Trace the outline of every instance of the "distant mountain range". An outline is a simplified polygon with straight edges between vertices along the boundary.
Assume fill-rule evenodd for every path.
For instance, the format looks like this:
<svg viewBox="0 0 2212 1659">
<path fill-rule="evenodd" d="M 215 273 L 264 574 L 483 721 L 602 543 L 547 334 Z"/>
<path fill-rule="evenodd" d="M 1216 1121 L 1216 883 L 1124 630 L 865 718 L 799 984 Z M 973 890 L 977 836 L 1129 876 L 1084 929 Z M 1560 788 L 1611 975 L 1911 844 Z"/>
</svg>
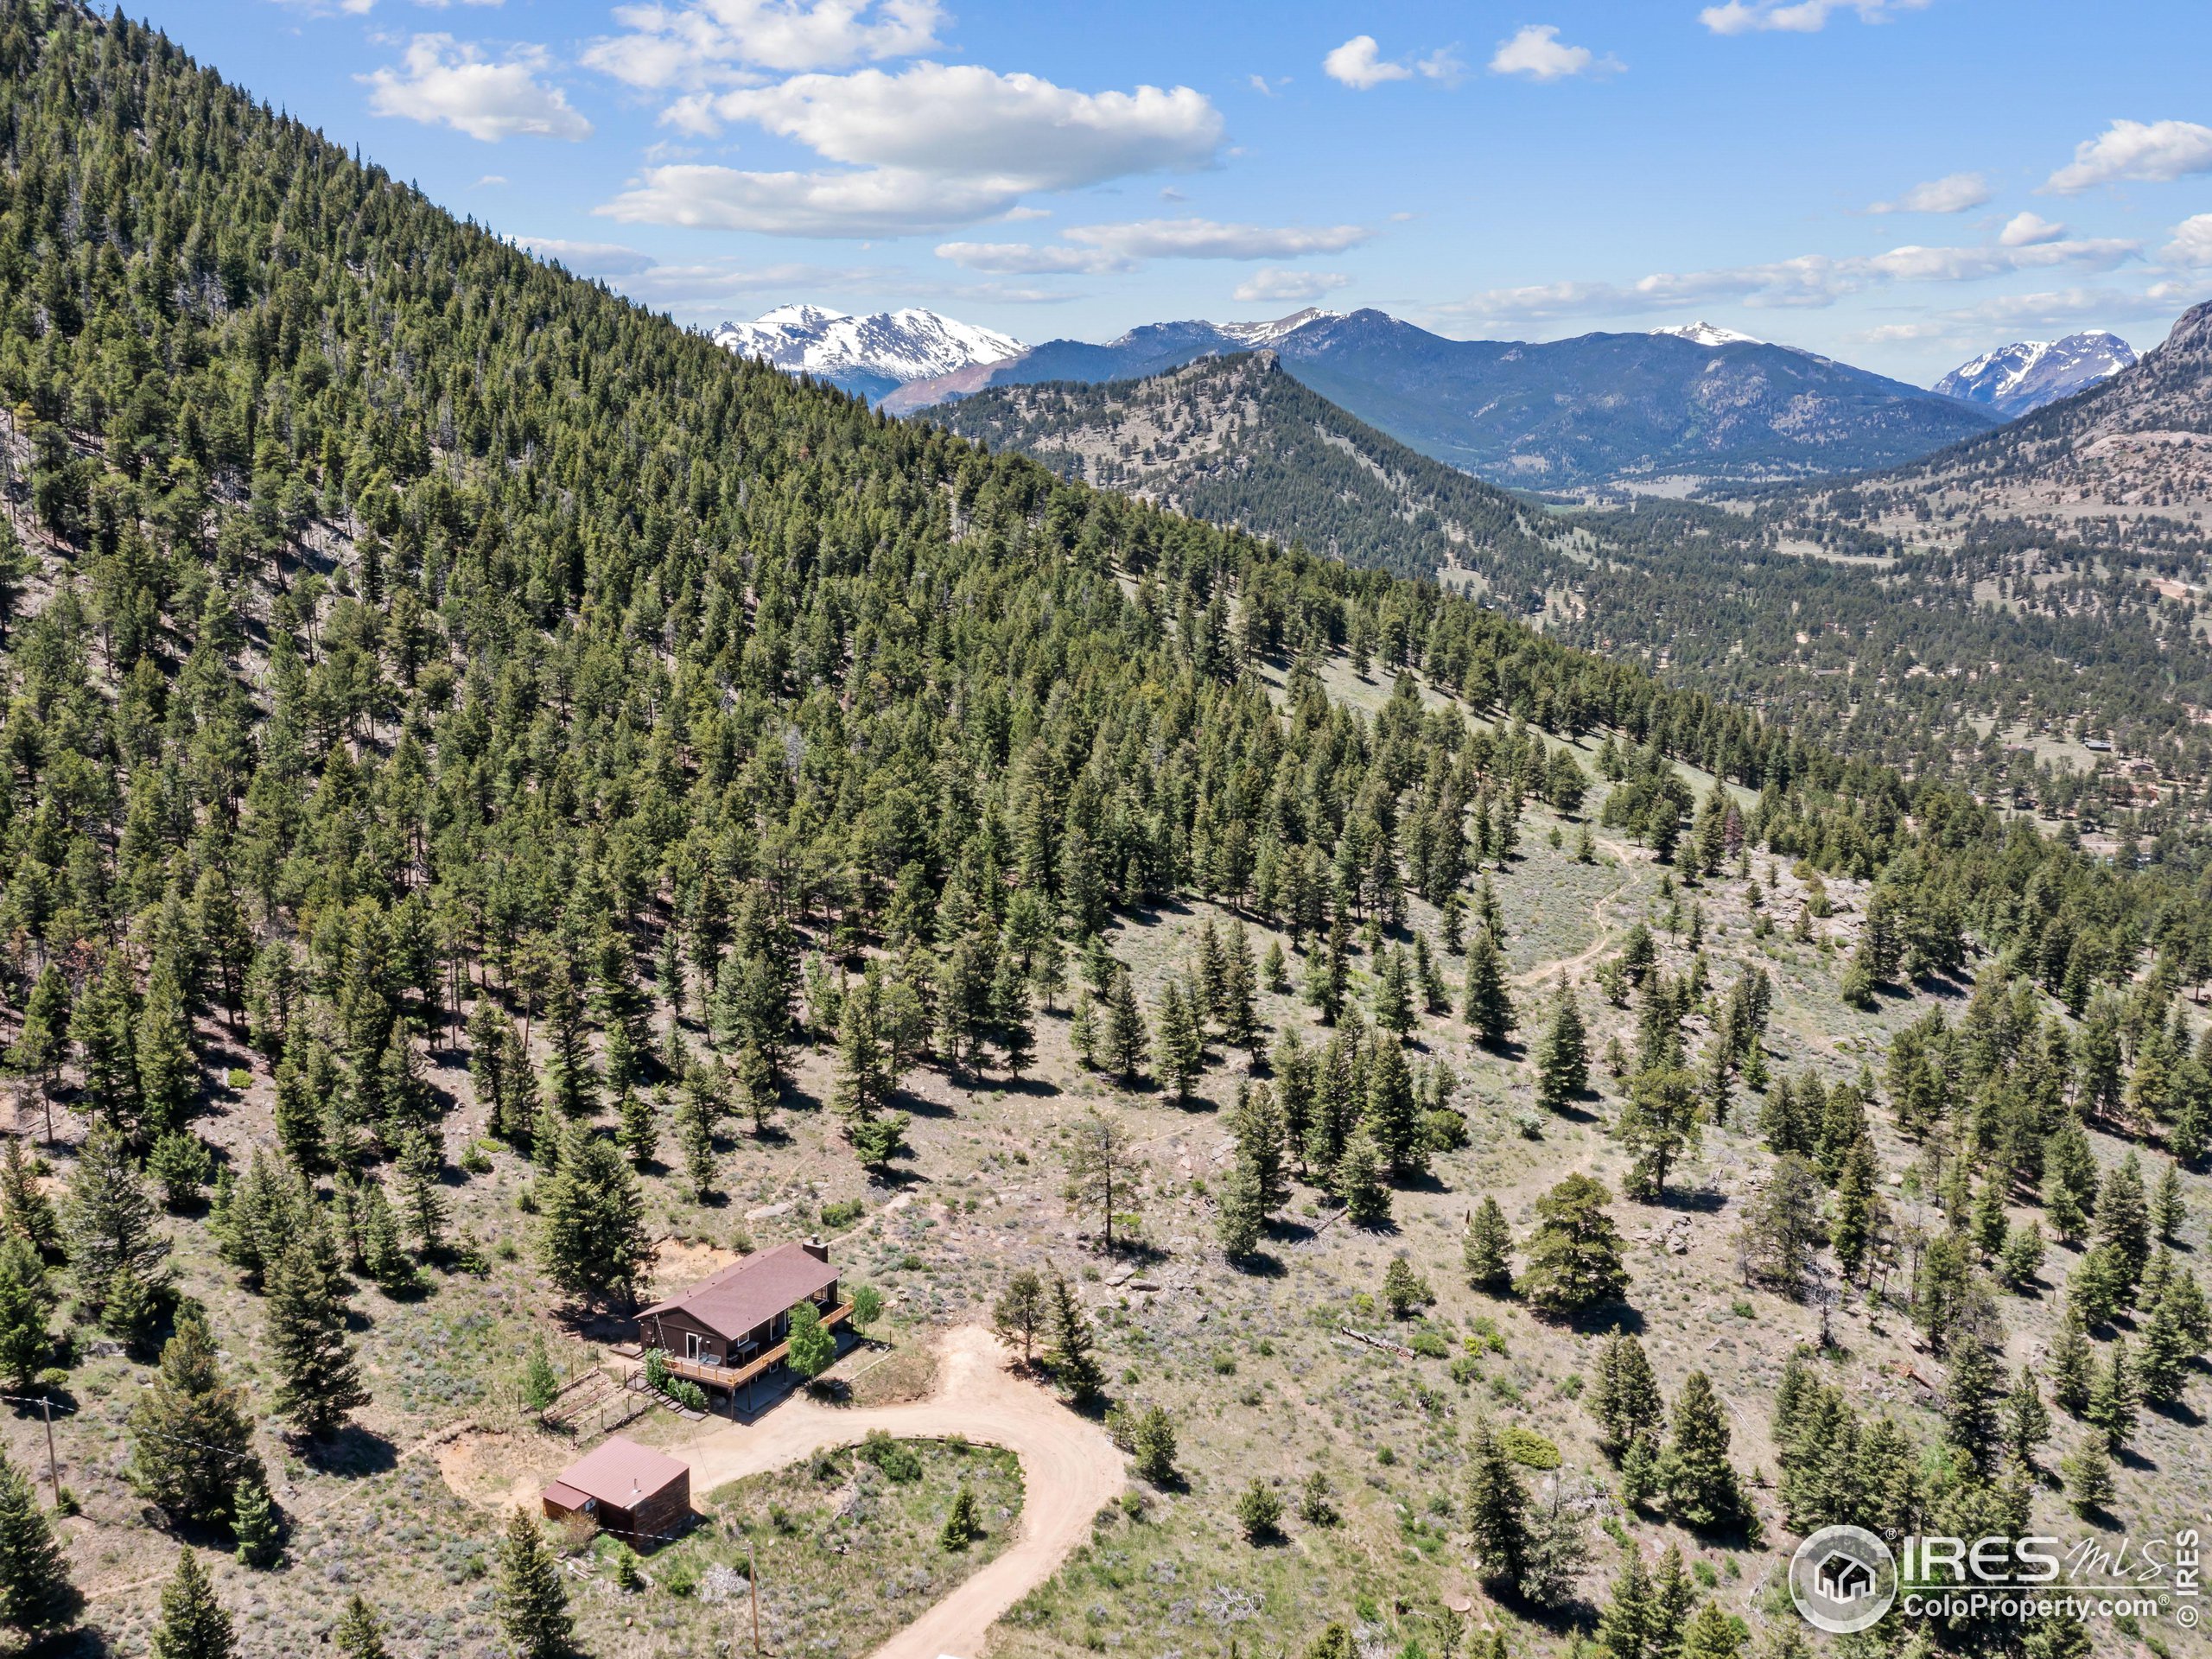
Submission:
<svg viewBox="0 0 2212 1659">
<path fill-rule="evenodd" d="M 968 365 L 947 378 L 904 385 L 883 401 L 887 411 L 906 414 L 995 386 L 1057 381 L 1111 382 L 1149 377 L 1202 358 L 1268 346 L 1288 373 L 1353 416 L 1427 455 L 1493 481 L 1546 491 L 1672 475 L 1747 480 L 1816 476 L 1897 465 L 1993 426 L 2000 417 L 1986 409 L 1815 355 L 1699 324 L 1660 333 L 1599 334 L 1548 343 L 1447 340 L 1372 309 L 1342 315 L 1311 310 L 1271 322 L 1227 326 L 1197 321 L 1146 325 L 1105 344 L 1053 340 L 995 363 Z"/>
<path fill-rule="evenodd" d="M 1027 349 L 1014 338 L 917 308 L 858 317 L 810 305 L 793 304 L 779 307 L 750 323 L 725 322 L 711 334 L 715 342 L 743 356 L 760 358 L 791 372 L 806 372 L 876 402 L 907 383 L 938 378 L 969 366 L 988 365 L 1019 356 Z"/>
<path fill-rule="evenodd" d="M 2137 355 L 2128 342 L 2107 331 L 2075 333 L 2056 341 L 2018 341 L 1977 357 L 1937 380 L 1936 392 L 1986 406 L 2006 418 L 2016 418 L 2097 384 L 2136 364 Z"/>
<path fill-rule="evenodd" d="M 2048 346 L 2015 346 L 1961 368 L 1933 391 L 1701 321 L 1647 333 L 1595 334 L 1549 343 L 1448 340 L 1373 309 L 1342 314 L 1309 308 L 1276 320 L 1230 324 L 1196 320 L 1147 324 L 1103 344 L 1060 338 L 1033 345 L 918 308 L 857 317 L 817 307 L 787 304 L 748 324 L 724 324 L 713 337 L 730 349 L 830 381 L 905 416 L 995 387 L 1055 382 L 1109 383 L 1146 378 L 1200 359 L 1264 348 L 1276 351 L 1285 371 L 1356 417 L 1432 458 L 1499 483 L 1552 492 L 1672 476 L 1751 481 L 1808 478 L 1891 467 L 1991 429 L 2028 399 L 2062 396 L 2128 349 L 2115 336 L 2081 336 Z"/>
</svg>

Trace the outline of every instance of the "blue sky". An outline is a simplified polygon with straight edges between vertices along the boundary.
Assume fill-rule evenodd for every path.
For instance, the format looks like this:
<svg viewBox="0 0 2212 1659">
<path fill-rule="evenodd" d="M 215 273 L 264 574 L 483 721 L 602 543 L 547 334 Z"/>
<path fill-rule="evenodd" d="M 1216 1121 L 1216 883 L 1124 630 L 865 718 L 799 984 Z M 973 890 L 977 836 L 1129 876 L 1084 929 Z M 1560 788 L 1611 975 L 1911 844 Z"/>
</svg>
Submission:
<svg viewBox="0 0 2212 1659">
<path fill-rule="evenodd" d="M 1377 307 L 1452 336 L 1541 339 L 1706 320 L 1923 382 L 1991 345 L 2102 326 L 2147 347 L 2212 284 L 2212 7 L 2190 0 L 1720 0 L 1475 3 L 1012 5 L 923 0 L 141 0 L 132 6 L 232 79 L 421 185 L 434 199 L 693 324 L 747 317 L 785 300 L 860 312 L 917 303 L 1020 336 L 1104 338 L 1148 320 L 1278 316 L 1305 304 Z"/>
</svg>

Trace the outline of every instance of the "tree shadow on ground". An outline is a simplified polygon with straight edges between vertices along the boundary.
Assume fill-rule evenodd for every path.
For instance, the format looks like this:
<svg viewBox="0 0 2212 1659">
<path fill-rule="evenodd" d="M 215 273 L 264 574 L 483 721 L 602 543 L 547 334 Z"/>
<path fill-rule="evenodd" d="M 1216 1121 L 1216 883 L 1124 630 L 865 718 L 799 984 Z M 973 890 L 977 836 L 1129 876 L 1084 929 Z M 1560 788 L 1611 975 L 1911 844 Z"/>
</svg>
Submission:
<svg viewBox="0 0 2212 1659">
<path fill-rule="evenodd" d="M 326 1472 L 346 1478 L 358 1478 L 389 1472 L 398 1462 L 397 1448 L 391 1440 L 359 1424 L 349 1424 L 329 1440 L 299 1440 L 292 1442 L 314 1465 Z"/>
</svg>

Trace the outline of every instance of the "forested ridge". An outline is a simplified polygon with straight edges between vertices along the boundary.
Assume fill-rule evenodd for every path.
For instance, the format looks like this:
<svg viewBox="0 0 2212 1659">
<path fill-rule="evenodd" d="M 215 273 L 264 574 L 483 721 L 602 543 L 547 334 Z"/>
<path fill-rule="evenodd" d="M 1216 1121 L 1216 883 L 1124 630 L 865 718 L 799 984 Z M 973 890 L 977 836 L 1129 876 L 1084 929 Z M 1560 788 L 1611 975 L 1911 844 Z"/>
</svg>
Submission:
<svg viewBox="0 0 2212 1659">
<path fill-rule="evenodd" d="M 2129 839 L 2153 857 L 2173 857 L 2202 835 L 2212 741 L 2193 712 L 2212 702 L 2212 653 L 2197 626 L 2202 530 L 2177 518 L 2137 524 L 2035 525 L 1948 503 L 1898 518 L 1912 491 L 1882 480 L 1738 491 L 1740 505 L 1611 495 L 1607 511 L 1547 509 L 1419 454 L 1332 405 L 1262 356 L 1213 358 L 1142 380 L 997 386 L 948 406 L 940 418 L 967 436 L 1034 456 L 1058 472 L 1363 566 L 1418 579 L 1455 567 L 1473 573 L 1488 605 L 1535 619 L 1549 637 L 1640 665 L 1662 681 L 1762 710 L 1819 744 Z M 2079 741 L 2094 737 L 2154 766 L 2162 784 L 2097 766 Z"/>
<path fill-rule="evenodd" d="M 1426 1156 L 1402 1039 L 1453 1005 L 1415 910 L 1465 959 L 1465 1023 L 1496 1054 L 1512 1029 L 1489 864 L 1503 880 L 1525 808 L 1573 816 L 1594 785 L 1565 740 L 1592 739 L 1605 827 L 1656 852 L 1684 931 L 1677 887 L 1751 887 L 1753 854 L 1813 899 L 1826 876 L 1864 893 L 1840 980 L 1854 1007 L 1979 983 L 1956 1027 L 1932 1014 L 1834 1114 L 1818 1082 L 1779 1084 L 1759 1131 L 1820 1198 L 1873 1179 L 1866 1107 L 1885 1097 L 1948 1212 L 1897 1296 L 1947 1357 L 1986 1355 L 1988 1204 L 2033 1203 L 2059 1170 L 2079 1214 L 2082 1126 L 2198 1161 L 2212 1133 L 2212 1086 L 2185 997 L 2212 974 L 2212 887 L 2177 858 L 2139 870 L 1704 694 L 1556 642 L 1472 600 L 1138 504 L 753 364 L 514 249 L 198 68 L 159 34 L 54 0 L 0 0 L 0 535 L 10 789 L 0 794 L 0 986 L 27 1137 L 59 1109 L 60 1223 L 14 1141 L 0 1182 L 0 1359 L 19 1395 L 67 1387 L 74 1351 L 46 1327 L 65 1287 L 74 1325 L 162 1364 L 153 1401 L 189 1398 L 226 1459 L 192 1484 L 152 1453 L 133 1482 L 258 1561 L 275 1558 L 271 1494 L 202 1308 L 178 1293 L 149 1181 L 263 1310 L 268 1403 L 308 1462 L 372 1399 L 346 1314 L 355 1281 L 416 1296 L 433 1273 L 486 1272 L 489 1241 L 455 1234 L 448 1160 L 476 1130 L 432 1062 L 458 1071 L 498 1149 L 531 1160 L 533 1255 L 579 1310 L 626 1306 L 651 1265 L 633 1166 L 651 1160 L 666 1097 L 695 1198 L 712 1187 L 719 1131 L 825 1110 L 856 1163 L 887 1181 L 907 1155 L 902 1077 L 1019 1075 L 1077 955 L 1096 1072 L 1191 1091 L 1211 1034 L 1255 1056 L 1251 963 L 1215 966 L 1144 1017 L 1103 937 L 1121 918 L 1208 900 L 1288 938 L 1325 1037 L 1275 1049 L 1278 1087 L 1311 1089 L 1312 1133 L 1237 1128 L 1363 1224 Z M 1645 930 L 1605 981 L 1643 1033 L 1617 1128 L 1651 1196 L 1738 1082 L 1764 1087 L 1762 976 L 1718 992 L 1694 941 L 1670 974 Z M 1912 1501 L 1951 1514 L 2025 1503 L 1980 1420 Z M 274 1078 L 269 1137 L 219 1160 L 196 1128 L 215 1094 Z M 2104 1313 L 2151 1308 L 2175 1275 L 2106 1256 Z M 1725 1526 L 1714 1481 L 1668 1476 L 1677 1522 Z M 1859 1494 L 1813 1481 L 1793 1516 L 1869 1514 Z M 1327 688 L 1348 666 L 1395 687 L 1364 714 Z M 551 1569 L 517 1535 L 500 1593 Z M 1347 999 L 1356 957 L 1376 983 L 1376 1036 Z M 1561 1023 L 1547 1027 L 1541 1066 L 1567 1102 Z M 820 1051 L 836 1055 L 826 1101 L 795 1086 Z M 13 1618 L 27 1630 L 68 1621 L 60 1592 Z"/>
</svg>

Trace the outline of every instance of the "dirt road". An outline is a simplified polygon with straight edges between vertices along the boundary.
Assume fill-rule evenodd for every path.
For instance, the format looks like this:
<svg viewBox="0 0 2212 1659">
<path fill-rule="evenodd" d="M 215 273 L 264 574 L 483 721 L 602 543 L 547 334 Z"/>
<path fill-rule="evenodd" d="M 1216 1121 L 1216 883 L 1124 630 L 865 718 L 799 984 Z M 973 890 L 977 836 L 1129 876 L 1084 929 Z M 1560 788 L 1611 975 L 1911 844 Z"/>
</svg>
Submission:
<svg viewBox="0 0 2212 1659">
<path fill-rule="evenodd" d="M 963 1326 L 944 1338 L 936 1391 L 926 1401 L 861 1410 L 824 1407 L 800 1395 L 785 1400 L 753 1425 L 725 1425 L 667 1449 L 690 1466 L 694 1493 L 804 1459 L 822 1446 L 853 1443 L 878 1427 L 900 1436 L 934 1438 L 959 1434 L 1013 1451 L 1023 1468 L 1025 1495 L 1017 1535 L 1003 1553 L 875 1649 L 871 1659 L 976 1659 L 991 1626 L 1020 1597 L 1047 1577 L 1088 1535 L 1095 1511 L 1119 1495 L 1126 1483 L 1122 1457 L 1100 1427 L 1061 1406 L 1048 1392 L 1009 1373 L 1007 1355 L 986 1331 Z"/>
</svg>

